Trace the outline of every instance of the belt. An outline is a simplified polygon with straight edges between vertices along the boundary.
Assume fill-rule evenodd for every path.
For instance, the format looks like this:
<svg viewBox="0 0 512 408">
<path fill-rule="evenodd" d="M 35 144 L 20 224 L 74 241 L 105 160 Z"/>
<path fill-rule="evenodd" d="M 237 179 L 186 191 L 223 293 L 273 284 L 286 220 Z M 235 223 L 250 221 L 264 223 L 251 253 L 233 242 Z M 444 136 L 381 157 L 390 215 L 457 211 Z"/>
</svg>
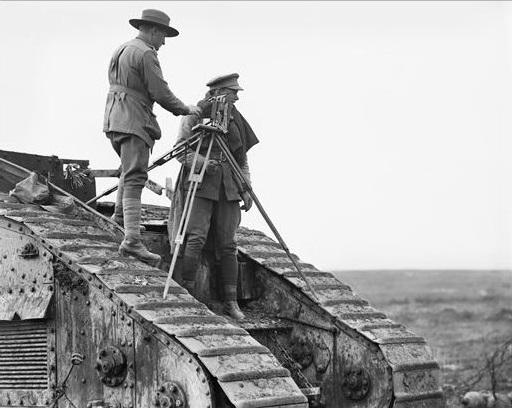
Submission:
<svg viewBox="0 0 512 408">
<path fill-rule="evenodd" d="M 119 84 L 112 84 L 111 83 L 109 92 L 123 92 L 148 105 L 151 106 L 152 102 L 146 94 Z"/>
</svg>

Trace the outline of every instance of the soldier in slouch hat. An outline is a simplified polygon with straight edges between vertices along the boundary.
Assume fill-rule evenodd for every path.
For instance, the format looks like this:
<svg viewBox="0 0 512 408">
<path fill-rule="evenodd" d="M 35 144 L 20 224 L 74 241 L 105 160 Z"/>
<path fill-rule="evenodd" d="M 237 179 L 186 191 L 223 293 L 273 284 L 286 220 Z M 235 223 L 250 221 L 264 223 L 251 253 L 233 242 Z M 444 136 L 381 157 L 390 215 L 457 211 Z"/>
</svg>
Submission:
<svg viewBox="0 0 512 408">
<path fill-rule="evenodd" d="M 139 36 L 123 44 L 115 51 L 110 62 L 108 74 L 110 86 L 106 103 L 103 129 L 121 160 L 121 174 L 114 215 L 114 220 L 125 227 L 125 238 L 119 248 L 120 255 L 132 255 L 146 262 L 157 264 L 160 260 L 160 256 L 149 252 L 141 241 L 140 230 L 141 208 L 141 193 L 147 179 L 147 170 L 150 152 L 156 140 L 161 139 L 161 131 L 152 110 L 154 101 L 175 115 L 200 115 L 201 109 L 196 106 L 187 106 L 172 93 L 163 77 L 157 55 L 159 48 L 165 44 L 165 38 L 178 36 L 178 31 L 169 25 L 170 19 L 168 15 L 158 10 L 149 9 L 143 11 L 140 19 L 132 19 L 128 22 L 139 31 Z"/>
<path fill-rule="evenodd" d="M 238 320 L 245 318 L 237 302 L 237 285 L 238 275 L 237 248 L 235 233 L 240 223 L 242 209 L 249 210 L 252 205 L 252 200 L 248 192 L 244 191 L 222 153 L 218 145 L 214 142 L 207 165 L 205 176 L 197 191 L 186 233 L 181 265 L 183 286 L 194 294 L 196 272 L 200 264 L 201 254 L 209 233 L 213 236 L 216 255 L 219 259 L 224 291 L 224 311 L 232 317 Z M 233 105 L 228 123 L 227 144 L 235 159 L 242 170 L 246 178 L 250 183 L 250 175 L 246 152 L 259 141 L 247 121 Z M 191 149 L 187 154 L 177 159 L 183 164 L 172 201 L 168 224 L 171 247 L 174 251 L 174 243 L 182 211 L 183 201 L 183 193 L 188 187 L 188 177 L 191 167 L 194 153 Z M 233 104 L 238 100 L 237 92 L 243 89 L 238 84 L 238 74 L 234 73 L 215 78 L 208 82 L 209 90 L 203 100 L 197 104 L 202 107 L 204 119 L 210 117 L 211 103 L 209 99 L 213 96 L 225 95 L 227 101 Z M 177 143 L 192 137 L 192 128 L 202 120 L 196 116 L 185 116 L 182 121 Z M 199 155 L 197 167 L 201 167 L 204 162 L 208 142 L 204 143 Z M 239 202 L 244 201 L 241 208 Z"/>
</svg>

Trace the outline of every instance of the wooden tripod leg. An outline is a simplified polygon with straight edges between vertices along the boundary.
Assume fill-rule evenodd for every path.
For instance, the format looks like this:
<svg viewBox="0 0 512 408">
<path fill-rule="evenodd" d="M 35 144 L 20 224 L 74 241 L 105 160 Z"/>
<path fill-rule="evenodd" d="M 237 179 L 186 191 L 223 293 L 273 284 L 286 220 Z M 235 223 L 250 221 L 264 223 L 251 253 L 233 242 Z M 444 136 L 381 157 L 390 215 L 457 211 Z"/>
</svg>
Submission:
<svg viewBox="0 0 512 408">
<path fill-rule="evenodd" d="M 295 268 L 305 283 L 314 298 L 318 301 L 320 299 L 296 261 L 292 256 L 286 244 L 277 229 L 264 209 L 261 203 L 243 174 L 243 173 L 226 144 L 219 135 L 214 135 L 215 139 L 221 150 L 226 157 L 235 175 L 239 180 L 247 189 L 247 191 L 253 200 L 260 213 L 274 234 L 279 243 L 293 264 Z"/>
<path fill-rule="evenodd" d="M 201 146 L 201 141 L 196 150 L 192 164 L 190 176 L 189 177 L 190 183 L 179 224 L 178 233 L 175 240 L 176 244 L 163 293 L 163 298 L 164 300 L 167 296 L 170 284 L 176 263 L 180 247 L 184 240 L 185 235 L 190 218 L 198 185 L 202 182 L 208 163 L 213 143 L 213 137 L 211 137 L 205 158 L 199 174 L 194 173 L 196 163 L 199 155 L 199 151 Z"/>
</svg>

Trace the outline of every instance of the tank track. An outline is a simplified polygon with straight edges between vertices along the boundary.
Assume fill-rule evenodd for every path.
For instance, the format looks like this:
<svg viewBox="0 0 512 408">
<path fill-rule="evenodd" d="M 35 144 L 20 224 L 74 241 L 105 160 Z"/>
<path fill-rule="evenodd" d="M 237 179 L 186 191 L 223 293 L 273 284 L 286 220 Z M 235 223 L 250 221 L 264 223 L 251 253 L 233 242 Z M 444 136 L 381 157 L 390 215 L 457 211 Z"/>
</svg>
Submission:
<svg viewBox="0 0 512 408">
<path fill-rule="evenodd" d="M 432 358 L 432 353 L 424 338 L 417 336 L 402 325 L 387 318 L 385 314 L 371 307 L 368 302 L 356 295 L 350 287 L 340 282 L 333 274 L 320 271 L 312 265 L 301 261 L 296 255 L 293 255 L 319 298 L 318 306 L 333 318 L 336 327 L 340 330 L 371 342 L 376 346 L 369 349 L 376 353 L 380 353 L 386 361 L 392 372 L 393 394 L 393 407 L 402 408 L 444 407 L 443 393 L 439 385 L 439 364 Z M 240 228 L 237 234 L 238 247 L 241 253 L 267 270 L 285 280 L 314 301 L 314 299 L 293 264 L 279 244 L 259 231 Z"/>
<path fill-rule="evenodd" d="M 224 392 L 226 396 L 235 407 L 246 408 L 272 407 L 281 406 L 293 408 L 304 408 L 308 406 L 306 398 L 292 379 L 290 374 L 268 350 L 249 335 L 247 331 L 230 322 L 227 318 L 214 314 L 206 306 L 195 299 L 183 288 L 173 281 L 166 299 L 161 299 L 167 275 L 164 271 L 151 267 L 133 258 L 120 257 L 117 252 L 118 245 L 122 237 L 122 231 L 112 227 L 107 220 L 99 214 L 81 209 L 73 215 L 47 212 L 39 206 L 0 201 L 0 217 L 4 217 L 9 228 L 18 228 L 35 239 L 53 255 L 55 260 L 60 262 L 99 289 L 112 301 L 122 306 L 126 314 L 143 326 L 149 334 L 165 344 L 169 345 L 176 341 L 198 357 L 198 369 L 206 369 Z"/>
</svg>

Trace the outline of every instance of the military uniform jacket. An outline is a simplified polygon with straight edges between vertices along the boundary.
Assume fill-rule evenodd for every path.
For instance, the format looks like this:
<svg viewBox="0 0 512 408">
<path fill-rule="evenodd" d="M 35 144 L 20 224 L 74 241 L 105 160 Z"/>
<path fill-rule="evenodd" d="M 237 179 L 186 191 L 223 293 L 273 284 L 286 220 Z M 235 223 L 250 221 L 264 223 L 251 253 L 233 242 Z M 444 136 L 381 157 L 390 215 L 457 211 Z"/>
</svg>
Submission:
<svg viewBox="0 0 512 408">
<path fill-rule="evenodd" d="M 185 115 L 189 113 L 188 107 L 171 92 L 167 83 L 163 78 L 162 73 L 155 48 L 138 37 L 120 46 L 114 53 L 110 62 L 108 76 L 110 85 L 105 108 L 103 132 L 118 132 L 132 134 L 141 138 L 152 148 L 155 141 L 161 137 L 161 131 L 152 109 L 154 101 L 175 115 Z"/>
<path fill-rule="evenodd" d="M 227 201 L 237 201 L 241 200 L 242 186 L 235 177 L 231 168 L 216 142 L 211 148 L 210 159 L 216 160 L 218 164 L 215 168 L 206 172 L 202 182 L 197 189 L 196 196 L 216 201 L 218 201 L 222 189 Z M 193 157 L 195 152 L 195 145 L 187 153 L 183 158 L 179 159 L 185 165 L 179 176 L 176 188 L 183 188 L 188 189 L 188 179 Z M 199 117 L 191 115 L 183 118 L 181 124 L 177 142 L 178 143 L 192 136 L 191 128 L 199 122 Z M 200 165 L 204 159 L 209 142 L 209 138 L 205 138 L 200 149 Z M 242 169 L 248 169 L 247 157 L 239 158 L 235 154 L 235 158 Z M 237 126 L 234 122 L 230 120 L 230 128 Z M 196 165 L 196 172 L 199 172 L 199 165 Z"/>
</svg>

